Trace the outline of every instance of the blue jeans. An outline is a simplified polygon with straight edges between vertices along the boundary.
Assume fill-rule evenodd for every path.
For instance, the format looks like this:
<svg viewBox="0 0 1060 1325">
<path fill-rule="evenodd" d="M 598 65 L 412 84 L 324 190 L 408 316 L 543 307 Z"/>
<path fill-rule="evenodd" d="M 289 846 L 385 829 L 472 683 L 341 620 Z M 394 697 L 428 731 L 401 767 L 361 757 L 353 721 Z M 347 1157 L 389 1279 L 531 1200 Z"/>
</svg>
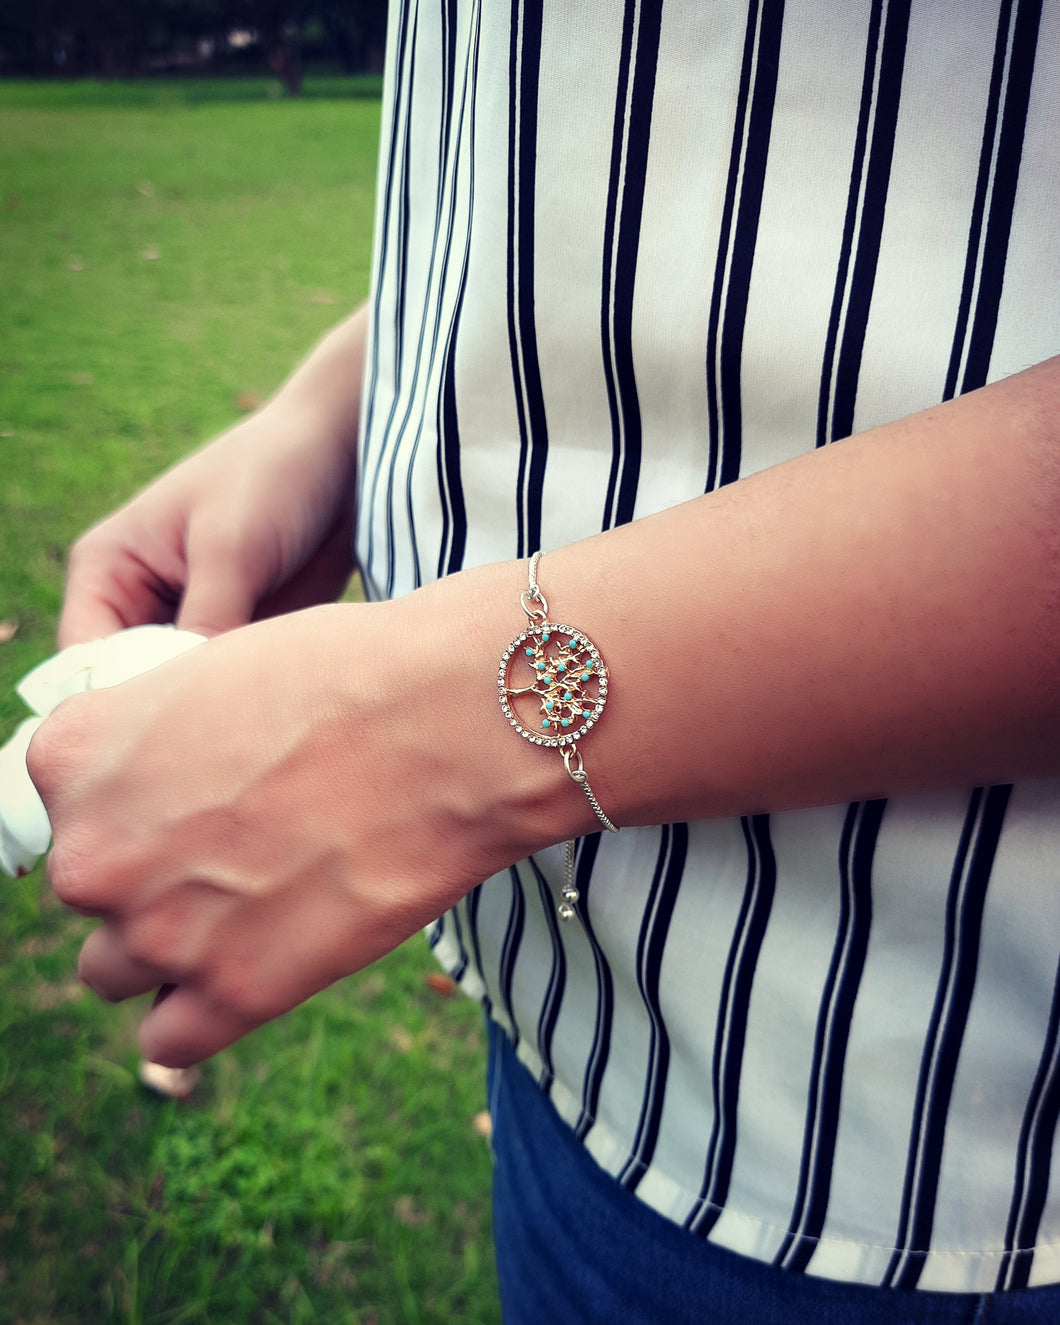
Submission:
<svg viewBox="0 0 1060 1325">
<path fill-rule="evenodd" d="M 984 1295 L 890 1290 L 840 1283 L 781 1270 L 710 1245 L 654 1212 L 600 1169 L 552 1107 L 497 1026 L 489 1022 L 489 1096 L 493 1119 L 494 1175 L 494 1231 L 505 1325 L 705 1325 L 716 1322 L 726 1325 L 1039 1325 L 1060 1322 L 1060 1286 Z"/>
</svg>

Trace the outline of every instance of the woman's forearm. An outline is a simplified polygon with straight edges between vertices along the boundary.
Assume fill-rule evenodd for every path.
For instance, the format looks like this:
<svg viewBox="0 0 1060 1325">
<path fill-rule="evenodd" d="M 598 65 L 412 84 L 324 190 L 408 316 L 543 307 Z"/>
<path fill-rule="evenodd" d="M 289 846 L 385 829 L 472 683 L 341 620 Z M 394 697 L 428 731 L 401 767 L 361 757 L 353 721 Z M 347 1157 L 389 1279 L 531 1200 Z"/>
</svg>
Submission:
<svg viewBox="0 0 1060 1325">
<path fill-rule="evenodd" d="M 542 847 L 600 827 L 587 799 L 565 774 L 559 752 L 519 739 L 498 705 L 497 664 L 527 623 L 520 604 L 528 563 L 508 561 L 456 575 L 384 604 L 319 606 L 227 632 L 142 677 L 61 704 L 36 733 L 27 760 L 56 834 L 49 875 L 61 900 L 106 920 L 82 951 L 81 975 L 108 998 L 126 998 L 166 983 L 177 987 L 143 1023 L 144 1052 L 169 1066 L 195 1062 L 393 947 L 491 875 Z M 554 621 L 582 630 L 597 644 L 612 673 L 604 714 L 580 744 L 594 792 L 618 826 L 828 803 L 918 789 L 1047 775 L 1058 771 L 1058 486 L 1054 456 L 1060 364 L 1054 362 L 959 401 L 786 464 L 720 492 L 545 555 L 538 572 Z"/>
<path fill-rule="evenodd" d="M 289 411 L 303 431 L 310 420 L 316 423 L 316 434 L 325 434 L 352 449 L 356 446 L 362 384 L 367 342 L 369 305 L 365 304 L 329 331 L 314 347 L 303 361 L 284 382 L 270 402 L 268 408 Z"/>
<path fill-rule="evenodd" d="M 596 795 L 615 822 L 631 825 L 823 804 L 938 787 L 980 784 L 1060 773 L 1060 476 L 1060 358 L 953 402 L 818 451 L 666 512 L 546 554 L 539 569 L 553 619 L 580 626 L 597 642 L 611 673 L 606 713 L 581 744 Z M 507 593 L 514 626 L 521 620 L 511 565 L 488 570 L 496 587 L 477 591 L 492 608 Z M 583 831 L 599 827 L 575 788 L 568 788 Z M 504 732 L 521 760 L 556 758 Z"/>
</svg>

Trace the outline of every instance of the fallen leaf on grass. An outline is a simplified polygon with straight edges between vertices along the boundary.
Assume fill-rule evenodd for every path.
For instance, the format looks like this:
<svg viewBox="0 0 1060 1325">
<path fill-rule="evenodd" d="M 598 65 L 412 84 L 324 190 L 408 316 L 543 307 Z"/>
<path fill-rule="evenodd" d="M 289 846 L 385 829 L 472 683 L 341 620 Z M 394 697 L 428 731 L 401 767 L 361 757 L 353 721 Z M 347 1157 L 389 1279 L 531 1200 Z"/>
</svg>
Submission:
<svg viewBox="0 0 1060 1325">
<path fill-rule="evenodd" d="M 337 301 L 337 297 L 332 293 L 328 291 L 317 291 L 311 297 L 311 303 L 322 305 L 334 305 Z"/>
<path fill-rule="evenodd" d="M 2 620 L 0 623 L 0 643 L 9 642 L 16 634 L 18 629 L 18 625 L 17 621 L 11 620 Z"/>
<path fill-rule="evenodd" d="M 407 1029 L 396 1024 L 389 1027 L 387 1037 L 390 1044 L 397 1052 L 405 1054 L 412 1050 L 414 1043 L 413 1037 Z"/>
<path fill-rule="evenodd" d="M 146 261 L 157 261 L 160 257 L 160 248 L 156 245 L 149 245 L 142 250 L 141 255 L 142 259 Z"/>
<path fill-rule="evenodd" d="M 81 272 L 84 268 L 84 264 L 80 258 L 75 256 L 70 256 L 66 262 L 67 269 L 73 272 Z"/>
<path fill-rule="evenodd" d="M 49 934 L 32 935 L 19 945 L 19 950 L 22 955 L 29 956 L 45 956 L 55 952 L 66 942 L 67 936 L 62 931 Z"/>
<path fill-rule="evenodd" d="M 413 1196 L 407 1195 L 396 1198 L 394 1205 L 394 1213 L 399 1222 L 410 1228 L 421 1227 L 430 1222 L 430 1215 L 419 1204 Z"/>
<path fill-rule="evenodd" d="M 8 194 L 6 200 L 6 205 L 11 210 L 17 210 L 21 204 L 21 199 L 19 195 L 15 194 Z"/>
<path fill-rule="evenodd" d="M 94 377 L 92 373 L 88 371 L 83 371 L 72 374 L 70 380 L 72 385 L 79 386 L 85 386 L 92 385 L 94 381 Z"/>
<path fill-rule="evenodd" d="M 491 1138 L 492 1132 L 492 1119 L 488 1110 L 484 1110 L 474 1115 L 472 1119 L 472 1128 L 479 1135 L 487 1139 Z"/>
<path fill-rule="evenodd" d="M 386 982 L 381 972 L 370 968 L 359 978 L 359 991 L 362 996 L 368 998 L 373 998 L 383 993 L 386 987 Z"/>
<path fill-rule="evenodd" d="M 36 1011 L 49 1011 L 64 1005 L 79 1001 L 86 992 L 85 986 L 75 979 L 53 983 L 41 982 L 35 986 L 32 997 L 33 1006 Z"/>
<path fill-rule="evenodd" d="M 240 392 L 236 398 L 236 408 L 242 412 L 252 412 L 260 408 L 262 401 L 260 396 L 252 392 Z"/>
<path fill-rule="evenodd" d="M 185 1068 L 172 1068 L 144 1060 L 140 1063 L 138 1075 L 141 1082 L 147 1089 L 164 1098 L 181 1101 L 190 1098 L 201 1079 L 201 1070 L 195 1067 Z"/>
<path fill-rule="evenodd" d="M 426 975 L 426 983 L 434 992 L 444 997 L 452 997 L 458 992 L 458 987 L 455 981 L 449 976 L 440 972 L 433 972 Z"/>
<path fill-rule="evenodd" d="M 155 187 L 150 181 L 143 181 L 137 185 L 137 192 L 146 198 L 151 198 L 155 196 Z"/>
</svg>

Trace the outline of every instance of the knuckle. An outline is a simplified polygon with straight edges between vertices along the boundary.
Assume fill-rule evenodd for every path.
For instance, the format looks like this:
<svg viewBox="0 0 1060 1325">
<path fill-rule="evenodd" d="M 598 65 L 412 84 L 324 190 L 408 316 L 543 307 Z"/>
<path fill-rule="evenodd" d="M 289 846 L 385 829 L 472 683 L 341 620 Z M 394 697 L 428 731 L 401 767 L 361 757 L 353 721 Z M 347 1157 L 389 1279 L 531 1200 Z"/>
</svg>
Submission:
<svg viewBox="0 0 1060 1325">
<path fill-rule="evenodd" d="M 89 913 L 98 908 L 94 905 L 96 898 L 96 881 L 90 855 L 87 851 L 80 849 L 67 838 L 60 844 L 55 845 L 48 857 L 47 870 L 49 881 L 54 892 L 61 902 L 69 908 Z"/>
<path fill-rule="evenodd" d="M 68 554 L 68 564 L 70 568 L 80 569 L 96 560 L 100 555 L 104 547 L 109 541 L 103 524 L 98 524 L 81 533 L 71 545 Z"/>
<path fill-rule="evenodd" d="M 115 518 L 111 516 L 86 530 L 77 537 L 68 550 L 67 559 L 67 572 L 68 582 L 76 584 L 92 584 L 105 575 L 107 567 L 111 565 L 120 546 L 120 541 L 114 529 Z"/>
<path fill-rule="evenodd" d="M 166 949 L 164 936 L 159 931 L 159 927 L 141 919 L 136 924 L 126 924 L 122 931 L 123 947 L 128 958 L 139 965 L 148 966 L 157 966 L 160 954 L 164 953 Z"/>
<path fill-rule="evenodd" d="M 33 736 L 27 749 L 26 762 L 31 779 L 46 802 L 83 761 L 85 744 L 89 733 L 95 694 L 77 694 L 64 699 L 42 723 Z"/>
<path fill-rule="evenodd" d="M 63 748 L 58 736 L 59 722 L 53 723 L 52 719 L 57 719 L 57 712 L 39 727 L 32 737 L 26 752 L 26 765 L 31 779 L 43 799 L 47 799 L 57 776 L 57 768 Z"/>
<path fill-rule="evenodd" d="M 123 995 L 118 986 L 117 981 L 111 978 L 103 967 L 97 965 L 90 954 L 83 949 L 78 961 L 77 972 L 79 980 L 89 988 L 99 997 L 110 1003 L 122 1001 Z"/>
<path fill-rule="evenodd" d="M 184 950 L 184 925 L 179 914 L 170 907 L 155 905 L 124 914 L 119 920 L 123 951 L 132 962 L 159 972 L 184 976 L 192 964 Z"/>
<path fill-rule="evenodd" d="M 275 994 L 269 983 L 251 971 L 229 968 L 217 975 L 214 983 L 213 995 L 221 1005 L 237 1015 L 241 1020 L 258 1025 L 278 1015 L 283 1009 L 277 1006 Z"/>
</svg>

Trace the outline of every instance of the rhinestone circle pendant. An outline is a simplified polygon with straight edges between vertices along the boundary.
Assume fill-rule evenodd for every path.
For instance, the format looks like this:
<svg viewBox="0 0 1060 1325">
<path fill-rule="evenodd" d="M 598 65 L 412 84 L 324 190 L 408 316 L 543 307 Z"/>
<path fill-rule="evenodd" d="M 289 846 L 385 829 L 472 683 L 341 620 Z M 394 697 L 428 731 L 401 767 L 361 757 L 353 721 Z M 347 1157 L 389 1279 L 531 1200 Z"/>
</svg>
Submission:
<svg viewBox="0 0 1060 1325">
<path fill-rule="evenodd" d="M 598 649 L 583 631 L 570 625 L 537 621 L 515 639 L 504 652 L 498 671 L 498 697 L 507 722 L 526 740 L 543 747 L 561 747 L 574 743 L 588 732 L 600 718 L 607 700 L 608 672 Z"/>
</svg>

